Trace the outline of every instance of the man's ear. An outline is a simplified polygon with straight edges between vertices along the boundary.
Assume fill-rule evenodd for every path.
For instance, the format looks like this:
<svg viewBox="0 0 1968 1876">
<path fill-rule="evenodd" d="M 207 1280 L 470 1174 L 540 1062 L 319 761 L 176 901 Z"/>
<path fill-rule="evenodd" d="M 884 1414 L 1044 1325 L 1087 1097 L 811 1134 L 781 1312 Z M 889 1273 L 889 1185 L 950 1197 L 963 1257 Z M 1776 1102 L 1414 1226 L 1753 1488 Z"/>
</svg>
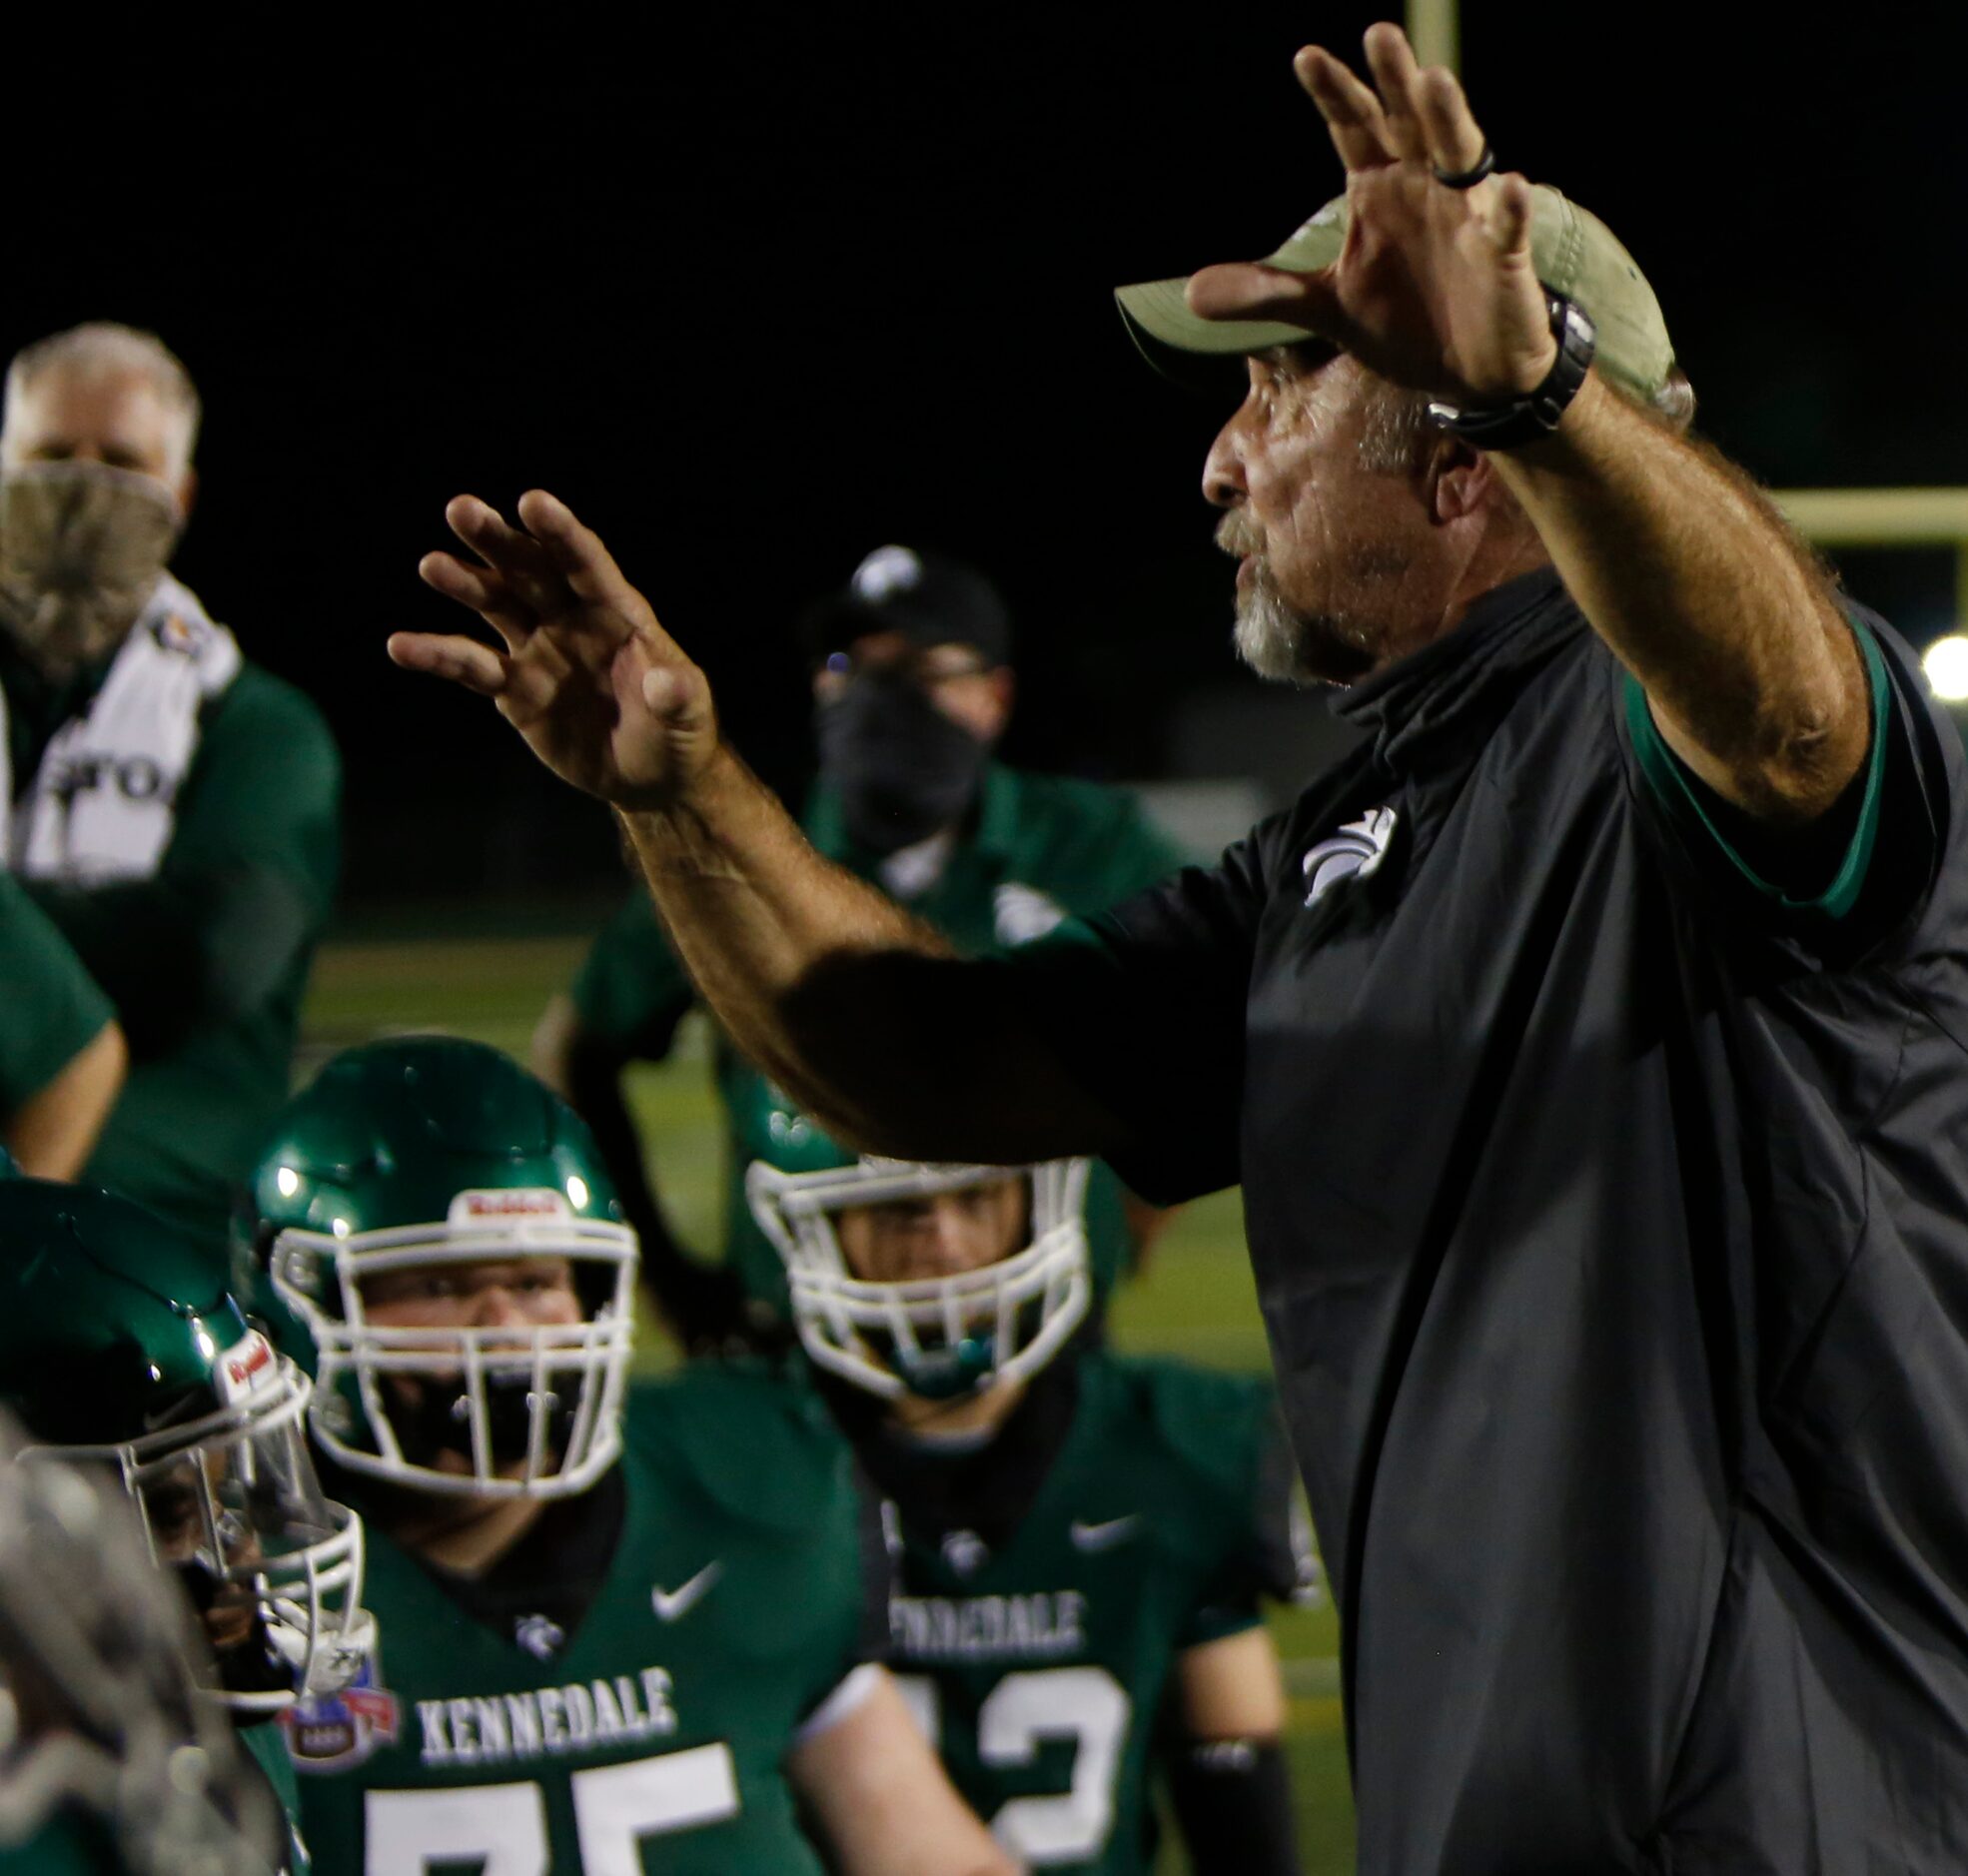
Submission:
<svg viewBox="0 0 1968 1876">
<path fill-rule="evenodd" d="M 1431 516 L 1440 525 L 1469 517 L 1482 504 L 1495 484 L 1495 473 L 1486 457 L 1461 440 L 1446 436 L 1436 441 L 1425 477 Z"/>
<path fill-rule="evenodd" d="M 193 510 L 199 489 L 199 483 L 196 469 L 188 466 L 181 474 L 176 485 L 176 490 L 180 512 L 180 530 L 188 522 Z"/>
<path fill-rule="evenodd" d="M 994 708 L 991 720 L 985 725 L 986 733 L 983 738 L 988 745 L 994 745 L 1002 736 L 1011 716 L 1016 694 L 1016 683 L 1013 668 L 1002 664 L 985 673 L 990 683 Z"/>
</svg>

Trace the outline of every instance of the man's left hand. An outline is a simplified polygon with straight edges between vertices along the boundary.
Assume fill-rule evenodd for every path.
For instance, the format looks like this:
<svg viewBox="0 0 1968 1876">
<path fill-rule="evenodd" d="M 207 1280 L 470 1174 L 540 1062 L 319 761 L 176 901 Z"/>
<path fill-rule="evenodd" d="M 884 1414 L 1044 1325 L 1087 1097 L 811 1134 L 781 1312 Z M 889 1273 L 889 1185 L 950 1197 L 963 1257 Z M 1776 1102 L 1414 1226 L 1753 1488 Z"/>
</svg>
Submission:
<svg viewBox="0 0 1968 1876">
<path fill-rule="evenodd" d="M 1340 259 L 1329 268 L 1305 276 L 1256 264 L 1215 265 L 1194 275 L 1188 290 L 1191 309 L 1209 319 L 1285 321 L 1333 343 L 1388 380 L 1470 408 L 1506 402 L 1536 389 L 1556 357 L 1545 299 L 1533 269 L 1530 246 L 1531 191 L 1520 174 L 1492 175 L 1469 188 L 1449 187 L 1436 174 L 1464 174 L 1478 165 L 1487 146 L 1455 76 L 1444 68 L 1422 70 L 1403 31 L 1383 22 L 1365 35 L 1372 88 L 1322 47 L 1306 47 L 1294 62 L 1300 81 L 1318 106 L 1346 169 L 1350 225 Z"/>
</svg>

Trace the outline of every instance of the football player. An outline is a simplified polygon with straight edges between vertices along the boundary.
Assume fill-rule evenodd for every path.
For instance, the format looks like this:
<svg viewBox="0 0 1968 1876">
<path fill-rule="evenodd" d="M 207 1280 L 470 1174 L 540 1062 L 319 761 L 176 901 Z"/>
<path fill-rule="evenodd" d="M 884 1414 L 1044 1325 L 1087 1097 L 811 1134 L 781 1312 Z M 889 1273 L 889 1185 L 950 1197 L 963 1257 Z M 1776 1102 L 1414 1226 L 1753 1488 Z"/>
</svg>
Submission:
<svg viewBox="0 0 1968 1876">
<path fill-rule="evenodd" d="M 122 1496 L 81 1471 L 50 1461 L 20 1463 L 21 1430 L 11 1416 L 0 1413 L 0 1868 L 26 1876 L 271 1876 L 281 1860 L 282 1821 L 264 1779 L 243 1756 L 221 1709 L 198 1690 L 213 1684 L 210 1656 L 199 1644 L 188 1608 L 152 1565 Z"/>
<path fill-rule="evenodd" d="M 804 1824 L 849 1876 L 989 1876 L 1013 1867 L 953 1791 L 869 1648 L 885 1619 L 886 1555 L 846 1454 L 806 1389 L 716 1365 L 668 1382 L 628 1388 L 635 1247 L 585 1126 L 541 1085 L 487 1046 L 425 1037 L 346 1051 L 285 1111 L 253 1178 L 253 1262 L 265 1267 L 278 1334 L 305 1340 L 318 1377 L 311 1426 L 326 1463 L 371 1520 L 370 1591 L 387 1633 L 375 1670 L 357 1691 L 296 1709 L 287 1722 L 307 1827 L 326 1868 L 356 1873 L 477 1865 L 495 1876 L 631 1876 L 649 1866 L 680 1876 L 783 1876 L 822 1868 Z"/>
<path fill-rule="evenodd" d="M 895 1513 L 900 1582 L 890 1606 L 890 1663 L 958 1787 L 1007 1847 L 1034 1868 L 1133 1876 L 1152 1867 L 1155 1836 L 1149 1765 L 1158 1758 L 1197 1876 L 1270 1876 L 1299 1869 L 1281 1736 L 1286 1702 L 1259 1597 L 1310 1595 L 1317 1577 L 1269 1383 L 1114 1355 L 1075 1339 L 1089 1304 L 1083 1160 L 1013 1170 L 855 1159 L 794 1113 L 773 1130 L 780 1162 L 754 1161 L 746 1178 L 757 1221 L 785 1260 L 795 1324 L 834 1414 Z"/>
<path fill-rule="evenodd" d="M 32 1441 L 25 1456 L 110 1467 L 135 1501 L 153 1561 L 178 1577 L 198 1610 L 220 1669 L 218 1697 L 240 1724 L 242 1740 L 292 1811 L 293 1776 L 270 1720 L 301 1693 L 327 1694 L 354 1679 L 375 1636 L 362 1602 L 363 1532 L 354 1513 L 322 1496 L 301 1425 L 311 1384 L 250 1325 L 227 1290 L 223 1254 L 191 1243 L 143 1208 L 108 1193 L 32 1180 L 0 1180 L 0 1400 L 18 1415 Z"/>
</svg>

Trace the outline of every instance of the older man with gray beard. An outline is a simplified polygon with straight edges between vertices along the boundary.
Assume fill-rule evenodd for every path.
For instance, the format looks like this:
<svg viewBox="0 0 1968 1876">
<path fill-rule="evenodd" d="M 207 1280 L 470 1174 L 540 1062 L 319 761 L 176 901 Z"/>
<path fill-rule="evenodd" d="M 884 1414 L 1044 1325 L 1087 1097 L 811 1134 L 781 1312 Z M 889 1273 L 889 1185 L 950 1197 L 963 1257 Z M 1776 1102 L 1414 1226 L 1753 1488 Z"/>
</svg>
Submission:
<svg viewBox="0 0 1968 1876">
<path fill-rule="evenodd" d="M 339 759 L 325 722 L 309 698 L 245 657 L 235 636 L 167 569 L 193 505 L 200 399 L 184 366 L 154 334 L 94 321 L 25 347 L 7 367 L 0 441 L 0 858 L 12 892 L 54 927 L 112 1007 L 127 1039 L 131 1069 L 92 1153 L 84 1145 L 88 1176 L 221 1241 L 257 1136 L 285 1097 L 306 974 L 332 899 L 339 861 Z"/>
<path fill-rule="evenodd" d="M 894 1158 L 1021 1162 L 1092 1151 L 1165 1201 L 1241 1181 L 1271 1344 L 1339 1603 L 1364 1872 L 1959 1870 L 1968 1866 L 1968 800 L 1961 749 L 1897 636 L 1841 594 L 1741 473 L 1678 429 L 1689 404 L 1658 307 L 1632 259 L 1593 217 L 1495 166 L 1460 89 L 1385 25 L 1368 34 L 1372 86 L 1315 47 L 1297 65 L 1347 171 L 1347 188 L 1268 261 L 1122 291 L 1144 346 L 1245 359 L 1246 394 L 1208 457 L 1204 491 L 1231 516 L 1245 654 L 1276 677 L 1333 682 L 1364 743 L 1223 857 L 1000 964 L 957 962 L 909 916 L 816 857 L 722 739 L 706 683 L 592 534 L 548 494 L 527 494 L 516 527 L 468 497 L 449 516 L 477 561 L 434 554 L 425 577 L 482 615 L 501 642 L 403 634 L 392 654 L 489 694 L 550 767 L 618 808 L 670 938 L 736 1041 L 829 1129 Z"/>
</svg>

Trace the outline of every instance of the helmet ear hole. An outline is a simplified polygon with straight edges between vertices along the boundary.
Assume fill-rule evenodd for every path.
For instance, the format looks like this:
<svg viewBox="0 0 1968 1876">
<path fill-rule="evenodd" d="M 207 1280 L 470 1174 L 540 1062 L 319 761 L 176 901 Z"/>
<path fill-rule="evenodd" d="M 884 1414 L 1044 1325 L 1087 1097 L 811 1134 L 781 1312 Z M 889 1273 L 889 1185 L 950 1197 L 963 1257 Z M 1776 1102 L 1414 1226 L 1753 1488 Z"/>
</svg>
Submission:
<svg viewBox="0 0 1968 1876">
<path fill-rule="evenodd" d="M 292 1234 L 273 1233 L 265 1253 L 272 1282 L 278 1291 L 294 1291 L 310 1301 L 318 1297 L 320 1281 L 317 1256 L 306 1241 Z"/>
</svg>

